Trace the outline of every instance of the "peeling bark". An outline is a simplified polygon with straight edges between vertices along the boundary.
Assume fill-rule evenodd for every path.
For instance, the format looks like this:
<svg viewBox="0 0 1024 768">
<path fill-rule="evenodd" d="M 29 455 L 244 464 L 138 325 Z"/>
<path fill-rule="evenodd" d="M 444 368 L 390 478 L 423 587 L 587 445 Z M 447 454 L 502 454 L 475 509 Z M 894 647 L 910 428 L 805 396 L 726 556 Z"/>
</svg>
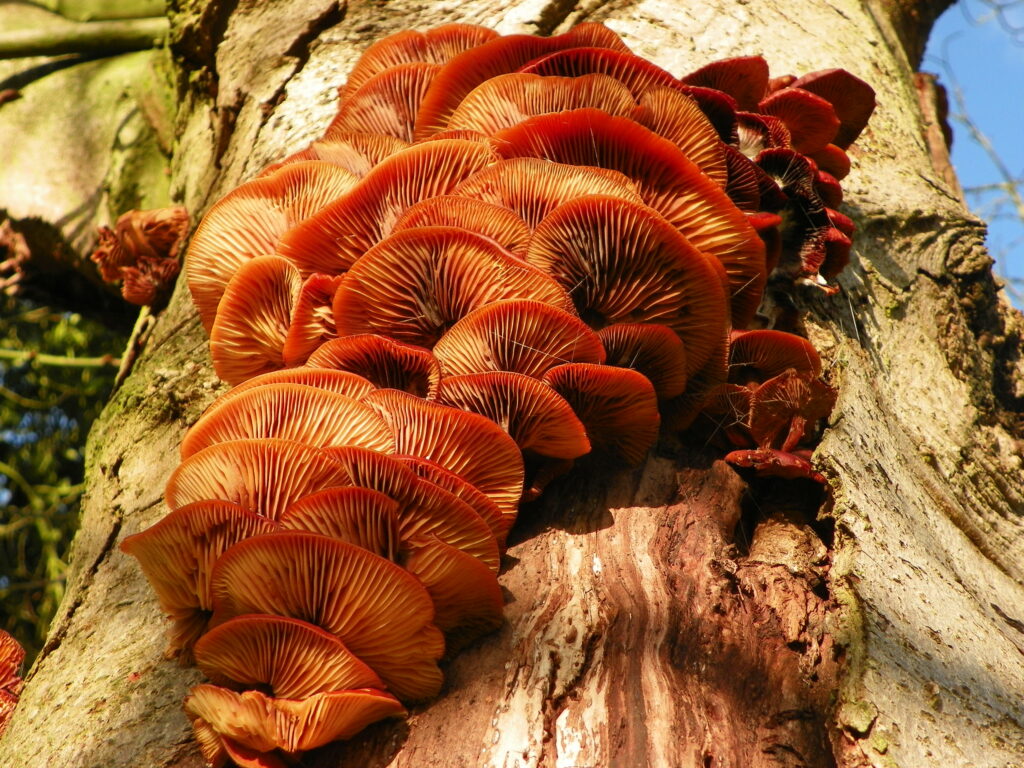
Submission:
<svg viewBox="0 0 1024 768">
<path fill-rule="evenodd" d="M 807 766 L 1010 766 L 1024 763 L 1024 533 L 1022 320 L 998 298 L 978 225 L 935 165 L 925 142 L 912 65 L 941 3 L 759 0 L 753 2 L 650 0 L 519 2 L 497 9 L 481 0 L 452 4 L 228 0 L 179 0 L 170 10 L 178 105 L 171 196 L 197 216 L 224 192 L 321 132 L 334 110 L 335 89 L 366 43 L 399 28 L 468 20 L 509 32 L 559 32 L 583 19 L 607 22 L 639 53 L 680 75 L 715 57 L 763 51 L 776 74 L 842 66 L 872 82 L 880 92 L 880 109 L 854 149 L 845 207 L 859 226 L 853 260 L 838 297 L 797 296 L 841 398 L 815 459 L 833 487 L 831 503 L 764 484 L 748 491 L 737 474 L 696 445 L 665 438 L 644 466 L 632 472 L 586 463 L 523 512 L 500 576 L 509 604 L 504 628 L 448 661 L 445 693 L 403 723 L 377 725 L 349 744 L 330 746 L 308 757 L 309 766 Z M 115 545 L 165 514 L 159 493 L 175 464 L 181 434 L 217 393 L 201 328 L 182 284 L 141 345 L 142 354 L 90 437 L 87 495 L 65 601 L 0 750 L 0 765 L 35 767 L 200 766 L 179 702 L 198 674 L 162 660 L 163 620 L 142 575 Z"/>
</svg>

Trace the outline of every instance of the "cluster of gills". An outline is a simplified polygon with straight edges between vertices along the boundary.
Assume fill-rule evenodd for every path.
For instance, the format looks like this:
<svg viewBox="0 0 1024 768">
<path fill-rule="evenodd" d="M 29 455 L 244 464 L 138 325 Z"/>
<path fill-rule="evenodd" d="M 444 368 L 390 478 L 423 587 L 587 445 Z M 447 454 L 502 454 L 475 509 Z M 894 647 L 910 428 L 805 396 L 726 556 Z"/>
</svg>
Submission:
<svg viewBox="0 0 1024 768">
<path fill-rule="evenodd" d="M 584 24 L 558 37 L 507 36 L 464 24 L 398 34 L 370 46 L 341 90 L 341 108 L 322 138 L 224 197 L 209 211 L 192 239 L 187 260 L 188 282 L 209 337 L 216 373 L 235 388 L 216 401 L 188 433 L 165 494 L 170 515 L 122 544 L 139 561 L 173 622 L 169 652 L 196 663 L 212 682 L 194 687 L 184 706 L 208 762 L 281 768 L 311 750 L 438 694 L 441 656 L 501 624 L 502 597 L 496 577 L 506 536 L 520 503 L 590 450 L 637 464 L 656 439 L 660 423 L 677 430 L 691 424 L 706 402 L 723 414 L 776 375 L 817 382 L 821 363 L 808 343 L 773 344 L 780 331 L 750 330 L 734 344 L 730 376 L 730 334 L 766 323 L 756 314 L 768 279 L 827 286 L 847 260 L 852 224 L 835 210 L 849 162 L 844 151 L 862 129 L 874 103 L 870 88 L 841 70 L 771 80 L 760 56 L 716 62 L 680 80 L 634 54 L 602 25 Z M 751 406 L 732 429 L 739 446 L 786 453 L 807 437 L 822 414 L 796 406 L 764 423 Z"/>
<path fill-rule="evenodd" d="M 6 631 L 0 630 L 0 737 L 4 733 L 20 697 L 23 682 L 20 676 L 20 672 L 25 656 L 25 652 L 21 645 Z"/>
</svg>

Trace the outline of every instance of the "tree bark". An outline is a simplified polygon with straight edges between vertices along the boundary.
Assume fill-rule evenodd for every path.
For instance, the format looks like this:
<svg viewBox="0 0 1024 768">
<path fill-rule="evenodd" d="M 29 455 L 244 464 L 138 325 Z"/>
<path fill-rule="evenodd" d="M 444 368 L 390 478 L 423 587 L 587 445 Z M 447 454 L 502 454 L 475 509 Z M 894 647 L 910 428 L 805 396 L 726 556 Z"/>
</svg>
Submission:
<svg viewBox="0 0 1024 768">
<path fill-rule="evenodd" d="M 718 57 L 763 52 L 776 74 L 842 66 L 875 85 L 881 105 L 854 149 L 844 208 L 858 223 L 853 260 L 837 296 L 801 295 L 810 336 L 822 352 L 841 397 L 815 459 L 833 487 L 830 501 L 766 485 L 751 490 L 703 447 L 665 436 L 644 466 L 631 472 L 587 462 L 521 514 L 500 578 L 508 601 L 504 628 L 449 660 L 444 693 L 401 724 L 381 723 L 353 741 L 311 754 L 309 766 L 671 766 L 705 768 L 760 766 L 974 766 L 992 768 L 1024 764 L 1024 517 L 1022 320 L 999 295 L 982 242 L 982 229 L 944 178 L 942 147 L 928 144 L 913 73 L 929 26 L 944 3 L 767 0 L 516 2 L 498 9 L 483 0 L 456 3 L 178 0 L 170 11 L 178 103 L 171 194 L 197 216 L 222 194 L 320 133 L 334 111 L 335 90 L 365 44 L 393 31 L 457 21 L 489 25 L 503 32 L 557 33 L 582 20 L 605 21 L 635 50 L 678 76 Z M 88 491 L 64 603 L 0 750 L 0 765 L 33 767 L 200 766 L 179 702 L 199 674 L 162 660 L 164 620 L 138 568 L 115 545 L 166 514 L 160 495 L 184 431 L 218 392 L 201 327 L 182 284 L 147 336 L 132 340 L 142 354 L 90 436 Z"/>
</svg>

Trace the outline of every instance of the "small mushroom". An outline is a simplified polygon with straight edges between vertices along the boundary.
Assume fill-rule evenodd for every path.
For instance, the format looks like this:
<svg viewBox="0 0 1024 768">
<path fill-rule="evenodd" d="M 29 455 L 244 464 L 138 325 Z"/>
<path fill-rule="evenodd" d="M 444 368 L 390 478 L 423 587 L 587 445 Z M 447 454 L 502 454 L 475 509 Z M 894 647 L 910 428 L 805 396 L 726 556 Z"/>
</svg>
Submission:
<svg viewBox="0 0 1024 768">
<path fill-rule="evenodd" d="M 405 229 L 424 227 L 455 227 L 473 232 L 489 239 L 511 254 L 520 258 L 524 257 L 531 230 L 523 219 L 507 207 L 482 200 L 459 195 L 444 195 L 426 199 L 412 206 L 399 218 L 392 231 L 393 235 Z"/>
<path fill-rule="evenodd" d="M 545 374 L 544 381 L 567 400 L 586 428 L 588 437 L 595 450 L 616 454 L 628 464 L 637 465 L 642 461 L 657 437 L 660 421 L 656 396 L 652 385 L 643 375 L 630 369 L 599 365 L 574 363 L 554 367 Z"/>
<path fill-rule="evenodd" d="M 629 50 L 616 34 L 601 24 L 581 23 L 562 35 L 545 38 L 528 35 L 511 35 L 498 38 L 452 58 L 436 76 L 421 106 L 416 123 L 416 138 L 421 139 L 447 128 L 451 115 L 467 95 L 480 84 L 496 76 L 514 72 L 529 61 L 554 51 L 583 46 L 598 46 L 623 51 Z"/>
<path fill-rule="evenodd" d="M 302 283 L 299 271 L 286 260 L 277 256 L 260 256 L 244 262 L 230 279 L 220 300 L 210 334 L 210 351 L 216 373 L 225 382 L 235 385 L 255 376 L 285 367 L 283 349 L 288 335 L 293 310 L 301 295 Z"/>
<path fill-rule="evenodd" d="M 580 319 L 562 310 L 540 302 L 524 300 L 506 300 L 492 303 L 473 311 L 447 331 L 433 350 L 445 376 L 501 370 L 516 372 L 539 378 L 549 368 L 565 362 L 604 363 L 604 351 L 596 334 Z"/>
<path fill-rule="evenodd" d="M 439 363 L 428 349 L 403 343 L 375 334 L 361 334 L 328 341 L 309 356 L 306 366 L 336 369 L 356 374 L 371 382 L 374 387 L 398 389 L 420 397 L 435 398 L 441 375 Z"/>
<path fill-rule="evenodd" d="M 229 281 L 241 265 L 255 257 L 274 254 L 281 235 L 354 187 L 359 180 L 354 174 L 338 166 L 323 162 L 302 162 L 289 164 L 270 174 L 242 185 L 219 200 L 205 216 L 191 239 L 186 260 L 189 287 L 205 328 L 210 332 L 223 293 Z"/>
<path fill-rule="evenodd" d="M 358 182 L 351 191 L 282 235 L 277 245 L 277 252 L 289 259 L 306 275 L 314 273 L 339 274 L 347 270 L 371 247 L 388 235 L 397 219 L 412 205 L 424 199 L 448 193 L 462 181 L 492 162 L 495 156 L 487 145 L 463 140 L 445 140 L 414 145 L 385 159 Z"/>
<path fill-rule="evenodd" d="M 193 502 L 208 499 L 219 499 L 241 505 L 266 518 L 276 521 L 292 501 L 310 493 L 326 488 L 351 484 L 350 476 L 340 464 L 323 451 L 305 444 L 283 439 L 248 439 L 217 443 L 191 456 L 180 464 L 171 475 L 165 490 L 165 500 L 172 511 Z"/>
<path fill-rule="evenodd" d="M 333 313 L 333 301 L 342 277 L 325 275 L 314 273 L 303 283 L 293 306 L 289 326 L 281 350 L 281 356 L 286 367 L 302 365 L 311 353 L 322 344 L 338 335 Z"/>
<path fill-rule="evenodd" d="M 597 332 L 606 352 L 606 365 L 633 369 L 642 374 L 651 382 L 659 399 L 668 399 L 681 394 L 686 388 L 687 379 L 686 348 L 679 335 L 665 325 L 620 323 L 608 326 Z"/>
<path fill-rule="evenodd" d="M 766 94 L 768 86 L 769 72 L 767 63 L 762 56 L 747 56 L 719 60 L 710 63 L 681 78 L 682 82 L 688 85 L 714 89 L 726 93 L 735 100 L 739 109 L 753 111 Z"/>
<path fill-rule="evenodd" d="M 173 621 L 167 651 L 168 658 L 181 655 L 184 662 L 190 659 L 192 645 L 205 630 L 213 609 L 210 581 L 213 564 L 222 553 L 238 542 L 251 536 L 278 530 L 277 524 L 248 510 L 241 505 L 225 501 L 201 500 L 181 506 L 146 530 L 126 537 L 119 545 L 122 551 L 136 558 L 156 594 L 162 609 Z"/>
<path fill-rule="evenodd" d="M 433 623 L 434 609 L 428 594 L 417 580 L 400 567 L 360 547 L 313 533 L 284 532 L 248 538 L 232 547 L 216 561 L 211 579 L 214 607 L 211 627 L 247 613 L 266 613 L 300 619 L 321 627 L 339 638 L 347 648 L 379 675 L 396 697 L 404 701 L 422 700 L 436 695 L 443 679 L 436 663 L 445 649 L 442 636 Z"/>
<path fill-rule="evenodd" d="M 388 453 L 394 450 L 394 440 L 388 427 L 372 408 L 353 398 L 302 384 L 282 383 L 253 387 L 205 415 L 187 432 L 181 446 L 181 456 L 184 460 L 213 445 L 234 440 L 278 438 L 298 442 L 317 448 L 342 445 L 354 445 Z"/>
<path fill-rule="evenodd" d="M 218 685 L 235 689 L 259 687 L 276 698 L 301 699 L 323 692 L 363 688 L 383 688 L 384 684 L 376 673 L 354 655 L 337 637 L 314 625 L 297 619 L 264 614 L 248 614 L 236 617 L 213 628 L 198 640 L 194 648 L 195 662 L 204 675 Z"/>
<path fill-rule="evenodd" d="M 556 282 L 542 272 L 514 258 L 491 240 L 466 230 L 449 227 L 420 227 L 395 233 L 368 251 L 347 274 L 335 297 L 334 314 L 339 335 L 377 333 L 403 343 L 432 347 L 450 327 L 475 309 L 498 300 L 518 298 L 535 300 L 566 309 L 572 307 L 569 298 Z"/>
</svg>

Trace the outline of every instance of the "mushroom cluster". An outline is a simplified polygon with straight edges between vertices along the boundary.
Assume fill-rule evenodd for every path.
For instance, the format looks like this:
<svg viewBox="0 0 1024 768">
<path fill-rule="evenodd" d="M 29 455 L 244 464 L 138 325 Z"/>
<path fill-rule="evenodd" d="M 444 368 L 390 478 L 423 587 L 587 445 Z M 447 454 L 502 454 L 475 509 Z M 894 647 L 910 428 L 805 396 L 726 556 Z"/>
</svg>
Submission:
<svg viewBox="0 0 1024 768">
<path fill-rule="evenodd" d="M 189 430 L 165 495 L 171 514 L 121 545 L 138 560 L 173 623 L 169 654 L 198 665 L 212 682 L 195 687 L 184 705 L 208 763 L 275 767 L 439 693 L 441 656 L 499 626 L 503 597 L 496 578 L 506 537 L 521 503 L 591 450 L 639 464 L 664 426 L 681 430 L 733 388 L 815 386 L 821 365 L 761 366 L 752 342 L 766 322 L 757 312 L 768 278 L 823 285 L 842 268 L 853 226 L 836 211 L 847 148 L 863 127 L 874 101 L 868 86 L 841 70 L 772 80 L 760 56 L 719 62 L 679 79 L 634 54 L 604 25 L 583 23 L 564 35 L 541 38 L 457 25 L 393 35 L 369 47 L 340 91 L 340 110 L 321 138 L 220 199 L 197 227 L 186 260 L 189 286 L 209 338 L 216 373 L 233 386 Z M 787 453 L 810 434 L 821 405 L 801 402 L 790 415 L 753 419 L 741 447 L 768 445 Z"/>
</svg>

